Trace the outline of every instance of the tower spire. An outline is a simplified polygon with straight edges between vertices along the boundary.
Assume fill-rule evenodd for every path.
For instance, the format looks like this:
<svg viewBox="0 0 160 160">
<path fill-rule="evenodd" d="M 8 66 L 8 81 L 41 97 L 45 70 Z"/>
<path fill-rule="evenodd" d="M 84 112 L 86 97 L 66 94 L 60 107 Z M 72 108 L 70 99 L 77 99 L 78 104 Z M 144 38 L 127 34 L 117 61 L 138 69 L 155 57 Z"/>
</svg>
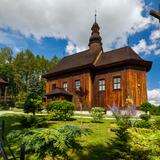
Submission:
<svg viewBox="0 0 160 160">
<path fill-rule="evenodd" d="M 101 41 L 102 39 L 99 32 L 100 28 L 97 22 L 97 18 L 96 20 L 97 16 L 97 12 L 95 9 L 95 21 L 91 28 L 91 32 L 92 30 L 91 35 L 89 41 L 89 48 L 92 50 L 98 50 L 96 49 L 101 50 L 102 50 L 102 42 Z"/>
<path fill-rule="evenodd" d="M 97 10 L 95 8 L 95 24 L 96 22 L 97 14 Z"/>
</svg>

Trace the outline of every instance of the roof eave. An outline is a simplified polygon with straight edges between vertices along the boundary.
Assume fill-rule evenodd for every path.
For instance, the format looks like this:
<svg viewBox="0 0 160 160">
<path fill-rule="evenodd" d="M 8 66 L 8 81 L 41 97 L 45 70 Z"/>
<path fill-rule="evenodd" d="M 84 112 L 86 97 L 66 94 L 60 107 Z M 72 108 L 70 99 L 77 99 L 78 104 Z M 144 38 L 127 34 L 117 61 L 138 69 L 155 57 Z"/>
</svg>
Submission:
<svg viewBox="0 0 160 160">
<path fill-rule="evenodd" d="M 87 69 L 94 68 L 93 64 L 88 64 L 86 65 L 73 68 L 60 71 L 56 72 L 49 73 L 42 75 L 42 78 L 46 78 L 45 79 L 57 76 L 62 75 L 65 73 L 65 74 L 76 71 L 84 69 Z"/>
<path fill-rule="evenodd" d="M 131 60 L 126 60 L 122 61 L 109 64 L 104 65 L 96 66 L 96 69 L 109 68 L 115 67 L 118 66 L 116 67 L 123 65 L 136 65 L 141 66 L 146 68 L 146 72 L 150 71 L 150 70 L 152 66 L 152 62 L 151 61 L 147 61 L 143 60 L 144 61 L 140 60 L 130 59 Z"/>
</svg>

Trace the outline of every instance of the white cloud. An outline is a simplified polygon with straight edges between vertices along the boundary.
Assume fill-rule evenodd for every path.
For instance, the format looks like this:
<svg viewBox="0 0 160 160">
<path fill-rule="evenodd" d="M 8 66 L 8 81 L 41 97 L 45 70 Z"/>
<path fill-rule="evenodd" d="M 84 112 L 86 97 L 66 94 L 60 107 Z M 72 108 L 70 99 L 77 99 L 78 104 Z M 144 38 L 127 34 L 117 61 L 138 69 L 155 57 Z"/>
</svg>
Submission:
<svg viewBox="0 0 160 160">
<path fill-rule="evenodd" d="M 71 55 L 73 54 L 81 51 L 73 42 L 69 41 L 68 42 L 66 48 L 67 49 L 65 49 L 68 54 Z"/>
<path fill-rule="evenodd" d="M 3 44 L 4 46 L 12 48 L 13 52 L 16 53 L 23 49 L 23 48 L 27 48 L 27 45 L 28 47 L 26 40 L 25 42 L 24 36 L 19 33 L 15 31 L 7 31 L 0 29 L 0 44 Z"/>
<path fill-rule="evenodd" d="M 132 47 L 135 51 L 135 52 L 139 53 L 152 54 L 156 55 L 160 55 L 160 30 L 158 29 L 156 29 L 152 31 L 149 37 L 149 39 L 147 42 L 145 39 L 141 39 L 138 43 L 138 44 L 133 45 L 133 47 Z"/>
<path fill-rule="evenodd" d="M 158 39 L 160 39 L 160 30 L 158 29 L 153 31 L 152 31 L 150 36 L 150 40 L 154 41 Z"/>
<path fill-rule="evenodd" d="M 0 11 L 0 18 L 1 16 L 0 25 L 1 28 L 7 26 L 11 28 L 20 32 L 26 36 L 32 35 L 38 39 L 45 37 L 66 38 L 73 42 L 77 46 L 81 49 L 83 48 L 87 48 L 89 36 L 90 36 L 90 28 L 94 20 L 94 10 L 97 9 L 98 13 L 97 20 L 101 28 L 101 33 L 103 40 L 103 44 L 104 48 L 111 48 L 113 43 L 116 43 L 118 38 L 119 40 L 116 46 L 120 46 L 125 44 L 127 40 L 127 35 L 143 30 L 148 27 L 151 22 L 151 18 L 146 18 L 142 16 L 142 12 L 144 8 L 144 1 L 142 0 L 90 0 L 38 0 L 29 0 L 25 1 L 19 0 L 1 0 Z"/>
<path fill-rule="evenodd" d="M 156 105 L 160 105 L 160 89 L 154 89 L 152 90 L 148 90 L 148 98 L 149 102 Z"/>
<path fill-rule="evenodd" d="M 70 55 L 74 53 L 75 51 L 75 45 L 70 41 L 68 41 L 68 43 L 66 47 L 66 52 Z"/>
<path fill-rule="evenodd" d="M 154 43 L 149 45 L 150 44 L 147 44 L 146 40 L 142 39 L 141 39 L 137 45 L 135 45 L 132 47 L 133 49 L 136 53 L 140 53 L 151 54 L 153 51 L 154 53 L 154 51 L 157 47 L 158 46 Z"/>
</svg>

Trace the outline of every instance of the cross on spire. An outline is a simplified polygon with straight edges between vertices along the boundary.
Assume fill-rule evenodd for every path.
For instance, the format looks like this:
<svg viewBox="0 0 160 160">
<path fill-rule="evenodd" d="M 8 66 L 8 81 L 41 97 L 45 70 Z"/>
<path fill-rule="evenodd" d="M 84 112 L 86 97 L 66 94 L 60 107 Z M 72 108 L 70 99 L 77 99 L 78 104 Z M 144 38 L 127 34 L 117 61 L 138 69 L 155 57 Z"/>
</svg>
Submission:
<svg viewBox="0 0 160 160">
<path fill-rule="evenodd" d="M 95 8 L 95 24 L 96 22 L 97 14 L 97 10 Z"/>
</svg>

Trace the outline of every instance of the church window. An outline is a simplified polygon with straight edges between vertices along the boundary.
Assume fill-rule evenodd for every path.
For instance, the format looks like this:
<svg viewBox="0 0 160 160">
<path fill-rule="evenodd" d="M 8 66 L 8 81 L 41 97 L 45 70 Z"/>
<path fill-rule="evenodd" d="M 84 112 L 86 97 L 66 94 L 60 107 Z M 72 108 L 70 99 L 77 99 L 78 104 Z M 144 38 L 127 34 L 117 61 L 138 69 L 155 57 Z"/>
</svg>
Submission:
<svg viewBox="0 0 160 160">
<path fill-rule="evenodd" d="M 63 83 L 63 87 L 67 92 L 68 88 L 68 83 L 66 82 Z"/>
<path fill-rule="evenodd" d="M 99 80 L 99 91 L 105 91 L 105 81 L 106 80 L 103 79 Z"/>
<path fill-rule="evenodd" d="M 80 90 L 80 80 L 76 80 L 75 82 L 75 86 L 76 90 Z"/>
<path fill-rule="evenodd" d="M 118 77 L 114 77 L 113 80 L 113 86 L 114 90 L 119 89 L 121 89 L 121 79 L 119 75 Z"/>
</svg>

